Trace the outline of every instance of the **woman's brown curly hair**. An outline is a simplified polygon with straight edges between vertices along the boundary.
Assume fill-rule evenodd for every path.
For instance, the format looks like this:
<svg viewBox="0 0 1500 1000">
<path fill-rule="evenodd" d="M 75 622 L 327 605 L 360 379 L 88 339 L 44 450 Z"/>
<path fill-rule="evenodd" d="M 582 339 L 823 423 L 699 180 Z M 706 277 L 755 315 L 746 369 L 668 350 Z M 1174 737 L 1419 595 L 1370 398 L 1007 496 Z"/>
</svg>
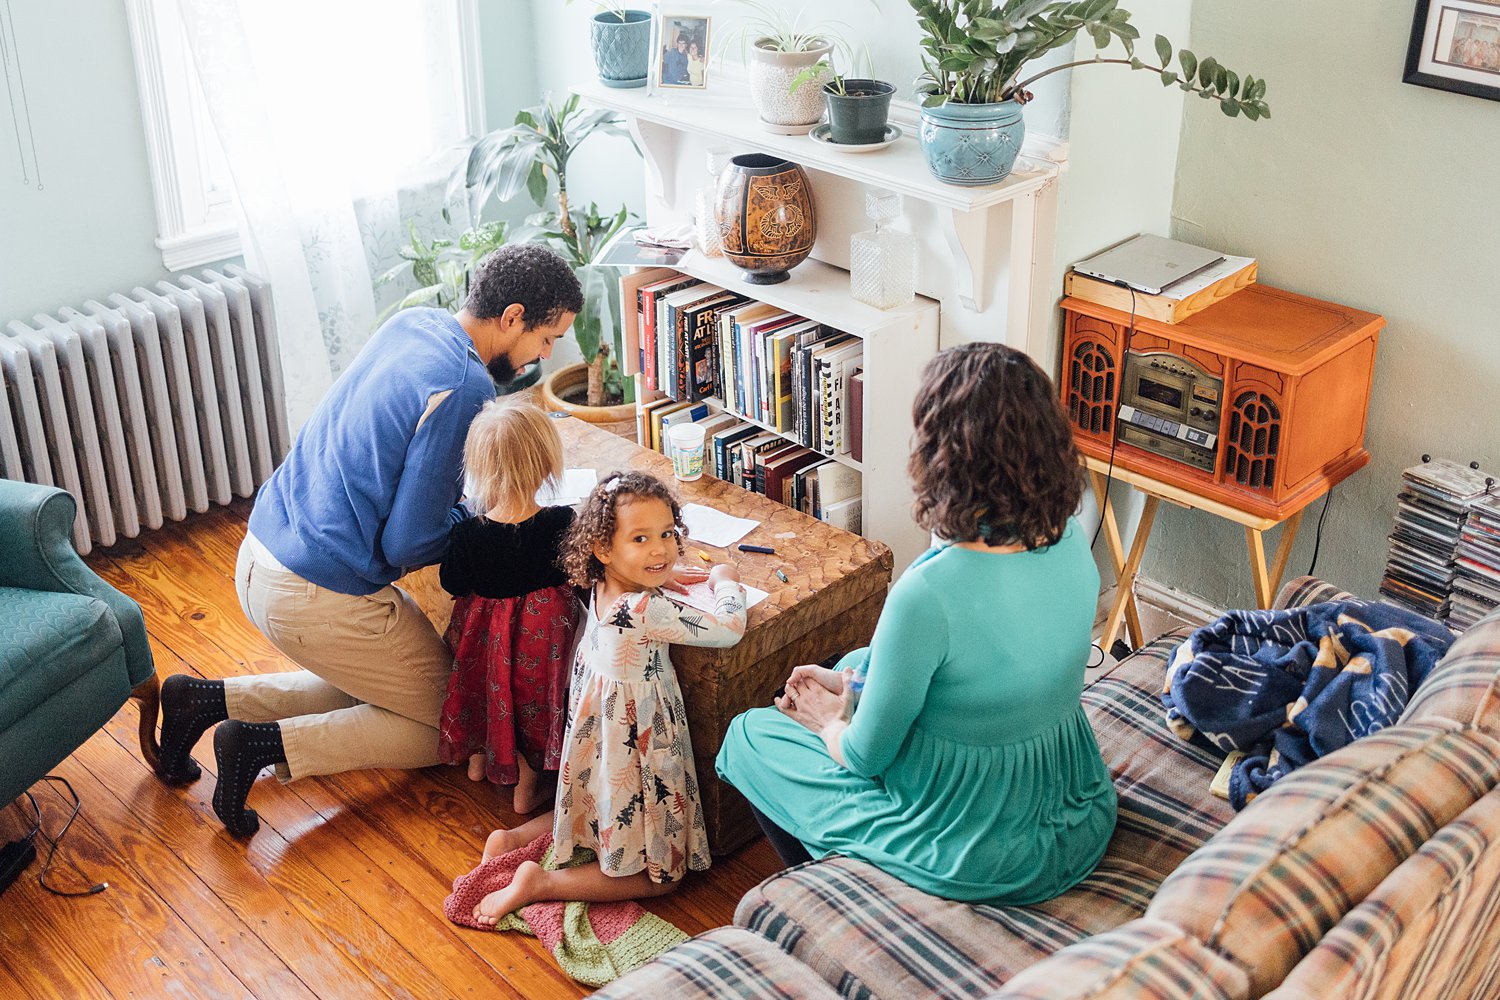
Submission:
<svg viewBox="0 0 1500 1000">
<path fill-rule="evenodd" d="M 582 587 L 590 586 L 604 578 L 604 566 L 593 553 L 595 544 L 607 547 L 612 544 L 616 525 L 616 515 L 619 505 L 629 499 L 648 498 L 660 500 L 670 508 L 677 531 L 677 546 L 679 556 L 684 552 L 682 539 L 686 532 L 679 501 L 667 485 L 651 474 L 637 471 L 617 472 L 609 474 L 595 487 L 579 511 L 563 540 L 559 560 L 560 568 L 567 574 L 572 585 Z"/>
<path fill-rule="evenodd" d="M 953 542 L 984 541 L 991 546 L 1022 544 L 1029 550 L 1052 545 L 1060 539 L 1082 496 L 1082 473 L 1069 424 L 1049 378 L 1027 355 L 996 343 L 972 343 L 942 351 L 926 364 L 914 408 L 915 439 L 907 470 L 915 491 L 914 517 L 920 525 Z"/>
</svg>

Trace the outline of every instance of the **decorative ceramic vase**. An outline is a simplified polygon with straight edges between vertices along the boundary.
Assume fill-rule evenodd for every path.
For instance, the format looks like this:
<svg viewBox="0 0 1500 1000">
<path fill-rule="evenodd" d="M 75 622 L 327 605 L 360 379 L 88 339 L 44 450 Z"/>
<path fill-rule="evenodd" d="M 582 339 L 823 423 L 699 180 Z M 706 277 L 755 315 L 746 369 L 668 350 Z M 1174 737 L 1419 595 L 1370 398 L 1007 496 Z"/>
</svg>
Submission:
<svg viewBox="0 0 1500 1000">
<path fill-rule="evenodd" d="M 766 47 L 770 40 L 761 38 L 751 48 L 752 57 L 749 68 L 751 97 L 764 129 L 779 134 L 805 134 L 822 119 L 824 108 L 822 85 L 833 76 L 831 69 L 825 67 L 811 80 L 798 87 L 795 93 L 790 92 L 791 85 L 799 73 L 823 60 L 832 50 L 832 43 L 820 40 L 817 46 L 806 51 L 784 52 Z"/>
<path fill-rule="evenodd" d="M 771 284 L 786 280 L 788 270 L 808 258 L 816 237 L 816 221 L 809 181 L 803 169 L 793 163 L 767 154 L 755 153 L 733 156 L 718 180 L 716 212 L 723 255 L 744 271 L 752 284 Z"/>
<path fill-rule="evenodd" d="M 857 145 L 878 143 L 884 139 L 890 104 L 895 90 L 894 86 L 888 82 L 866 79 L 844 79 L 844 94 L 837 93 L 832 83 L 825 84 L 823 89 L 826 100 L 831 141 L 835 143 Z"/>
<path fill-rule="evenodd" d="M 922 108 L 918 142 L 924 152 L 930 172 L 942 182 L 965 186 L 983 186 L 998 182 L 1009 174 L 1024 141 L 1025 127 L 1021 104 L 1015 101 L 981 104 L 963 104 L 950 101 L 935 108 Z"/>
<path fill-rule="evenodd" d="M 607 87 L 624 89 L 646 86 L 650 51 L 651 17 L 649 12 L 638 10 L 625 10 L 623 22 L 615 13 L 601 12 L 592 20 L 591 37 L 594 57 L 600 80 Z"/>
</svg>

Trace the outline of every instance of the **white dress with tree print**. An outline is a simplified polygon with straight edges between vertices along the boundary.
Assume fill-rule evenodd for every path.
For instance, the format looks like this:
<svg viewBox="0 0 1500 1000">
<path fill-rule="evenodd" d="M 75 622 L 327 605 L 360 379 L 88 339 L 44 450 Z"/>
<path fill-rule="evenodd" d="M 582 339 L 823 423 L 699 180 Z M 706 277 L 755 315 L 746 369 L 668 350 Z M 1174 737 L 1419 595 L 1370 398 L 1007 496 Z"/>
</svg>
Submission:
<svg viewBox="0 0 1500 1000">
<path fill-rule="evenodd" d="M 656 592 L 624 594 L 599 614 L 591 596 L 586 626 L 574 657 L 569 698 L 570 719 L 562 753 L 554 827 L 555 857 L 563 863 L 579 848 L 594 849 L 604 872 L 621 877 L 644 871 L 657 883 L 675 882 L 689 870 L 706 870 L 711 864 L 683 699 L 668 653 L 668 644 L 729 648 L 743 637 L 746 626 L 746 594 L 739 582 L 724 581 L 715 586 L 715 611 L 711 614 L 684 606 Z"/>
</svg>

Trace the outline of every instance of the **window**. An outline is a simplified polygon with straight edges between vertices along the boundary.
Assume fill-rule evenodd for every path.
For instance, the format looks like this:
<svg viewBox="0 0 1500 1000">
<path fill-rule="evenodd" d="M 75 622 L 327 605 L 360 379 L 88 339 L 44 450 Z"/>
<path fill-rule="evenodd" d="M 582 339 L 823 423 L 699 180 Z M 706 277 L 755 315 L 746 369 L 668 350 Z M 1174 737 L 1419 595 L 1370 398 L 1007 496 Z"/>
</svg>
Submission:
<svg viewBox="0 0 1500 1000">
<path fill-rule="evenodd" d="M 177 271 L 241 254 L 237 207 L 229 168 L 211 121 L 176 0 L 126 0 L 158 225 L 157 243 L 167 269 Z M 459 85 L 464 125 L 472 136 L 485 131 L 477 0 L 451 0 L 457 24 Z M 290 44 L 299 40 L 290 26 L 284 34 Z"/>
</svg>

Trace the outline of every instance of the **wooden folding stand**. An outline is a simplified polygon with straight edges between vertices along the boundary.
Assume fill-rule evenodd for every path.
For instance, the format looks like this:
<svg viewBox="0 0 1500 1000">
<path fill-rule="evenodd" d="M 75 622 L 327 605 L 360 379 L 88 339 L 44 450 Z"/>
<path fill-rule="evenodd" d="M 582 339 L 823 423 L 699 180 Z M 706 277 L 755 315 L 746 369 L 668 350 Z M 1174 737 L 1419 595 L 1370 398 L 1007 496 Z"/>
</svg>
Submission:
<svg viewBox="0 0 1500 1000">
<path fill-rule="evenodd" d="M 1258 608 L 1269 608 L 1279 587 L 1306 505 L 1280 520 L 1246 512 L 1220 501 L 1197 495 L 1185 489 L 1117 466 L 1086 455 L 1085 460 L 1103 522 L 1103 529 L 1117 576 L 1117 591 L 1106 621 L 1102 648 L 1111 649 L 1123 624 L 1127 623 L 1134 648 L 1145 642 L 1134 594 L 1134 585 L 1160 500 L 1189 509 L 1198 509 L 1244 526 Z M 1106 488 L 1108 478 L 1129 484 L 1147 497 L 1128 556 Z M 1283 525 L 1273 561 L 1267 565 L 1263 533 L 1279 524 Z M 1306 498 L 1309 503 L 1322 493 Z"/>
</svg>

